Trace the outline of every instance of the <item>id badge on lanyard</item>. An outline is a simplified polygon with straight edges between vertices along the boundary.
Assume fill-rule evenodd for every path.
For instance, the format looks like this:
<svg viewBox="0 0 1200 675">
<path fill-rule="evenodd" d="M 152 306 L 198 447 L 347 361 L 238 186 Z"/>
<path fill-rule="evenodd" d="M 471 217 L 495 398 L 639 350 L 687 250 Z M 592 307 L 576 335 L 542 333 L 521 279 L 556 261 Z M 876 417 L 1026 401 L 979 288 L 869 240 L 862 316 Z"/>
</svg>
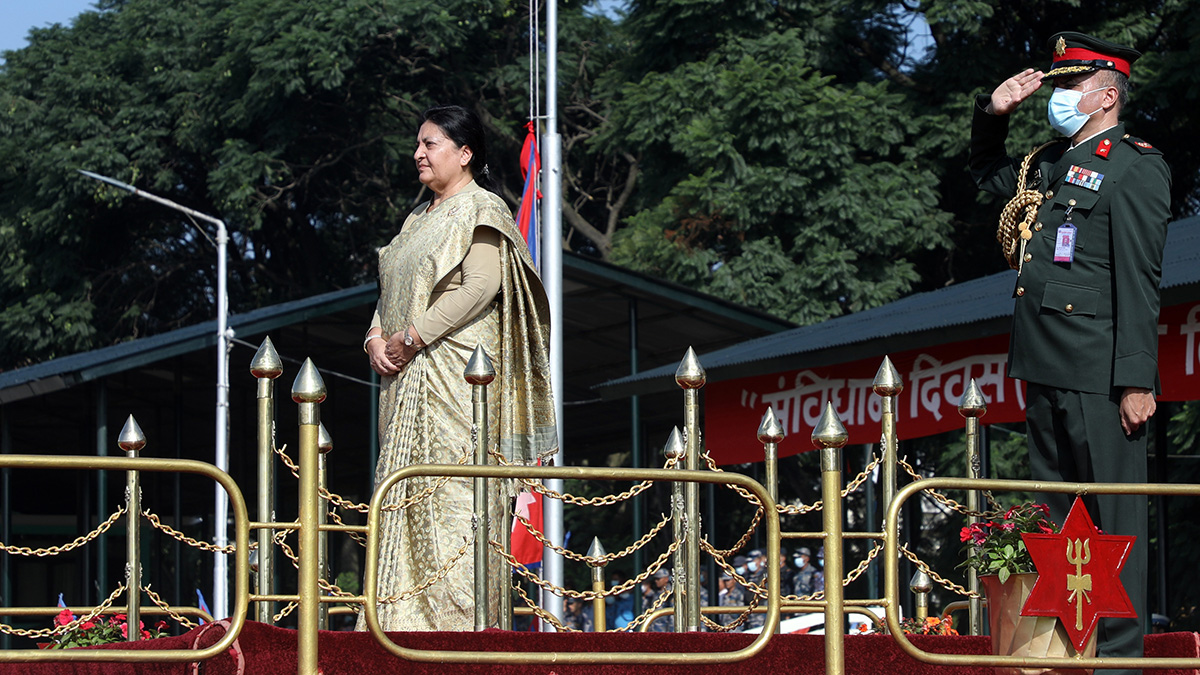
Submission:
<svg viewBox="0 0 1200 675">
<path fill-rule="evenodd" d="M 1077 235 L 1077 229 L 1071 222 L 1072 213 L 1074 206 L 1074 200 L 1071 200 L 1065 214 L 1065 221 L 1056 231 L 1053 262 L 1064 262 L 1069 263 L 1073 262 Z"/>
</svg>

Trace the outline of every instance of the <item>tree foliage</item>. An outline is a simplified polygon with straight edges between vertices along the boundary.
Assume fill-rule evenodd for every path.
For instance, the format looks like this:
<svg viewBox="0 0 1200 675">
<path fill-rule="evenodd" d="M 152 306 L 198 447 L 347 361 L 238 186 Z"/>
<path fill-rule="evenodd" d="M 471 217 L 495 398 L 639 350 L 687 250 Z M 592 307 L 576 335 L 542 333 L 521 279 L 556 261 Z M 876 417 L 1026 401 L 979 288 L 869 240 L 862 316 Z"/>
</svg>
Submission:
<svg viewBox="0 0 1200 675">
<path fill-rule="evenodd" d="M 1061 29 L 1084 30 L 1139 47 L 1148 54 L 1135 68 L 1135 94 L 1127 116 L 1132 131 L 1165 145 L 1175 170 L 1175 212 L 1182 217 L 1194 209 L 1198 163 L 1188 118 L 1196 88 L 1194 35 L 1200 14 L 1192 4 L 1170 1 L 1076 3 L 1061 0 L 877 2 L 850 3 L 809 0 L 633 0 L 627 28 L 635 40 L 625 64 L 629 80 L 615 93 L 612 118 L 600 137 L 607 148 L 630 146 L 641 149 L 641 181 L 626 228 L 617 233 L 613 260 L 805 323 L 889 302 L 914 289 L 927 289 L 1004 269 L 993 238 L 999 204 L 978 193 L 964 170 L 973 94 L 986 92 L 1015 71 L 1048 65 L 1047 38 Z M 1017 154 L 1052 136 L 1043 116 L 1048 86 L 1014 118 L 1010 149 Z M 1191 141 L 1177 151 L 1175 139 Z"/>
<path fill-rule="evenodd" d="M 214 315 L 215 257 L 211 228 L 181 220 L 178 214 L 76 174 L 78 168 L 106 174 L 225 220 L 230 229 L 230 302 L 235 312 L 373 279 L 374 249 L 391 238 L 419 191 L 410 159 L 418 113 L 434 103 L 455 102 L 475 106 L 493 133 L 493 170 L 511 186 L 505 193 L 514 201 L 519 193 L 517 155 L 529 113 L 527 5 L 513 0 L 350 0 L 333 4 L 316 0 L 103 0 L 69 26 L 34 30 L 28 48 L 8 53 L 0 76 L 0 200 L 0 369 L 194 323 Z M 586 80 L 601 61 L 585 62 L 579 36 L 602 40 L 612 21 L 585 13 L 578 4 L 564 8 L 560 30 L 577 78 L 563 78 L 581 100 L 590 95 Z"/>
<path fill-rule="evenodd" d="M 905 294 L 1004 269 L 992 237 L 999 204 L 979 194 L 964 171 L 971 98 L 1023 67 L 1047 64 L 1046 39 L 1058 29 L 1076 28 L 1135 45 L 1147 54 L 1135 67 L 1133 100 L 1127 115 L 1132 132 L 1166 146 L 1174 170 L 1176 215 L 1194 211 L 1200 148 L 1190 116 L 1196 93 L 1200 7 L 1178 0 L 1119 2 L 940 0 L 907 3 L 818 0 L 632 0 L 614 20 L 578 1 L 560 2 L 559 127 L 563 140 L 565 245 L 805 323 L 886 303 Z M 434 102 L 467 102 L 489 124 L 503 195 L 515 206 L 521 192 L 517 156 L 530 106 L 528 4 L 514 0 L 347 0 L 104 0 L 69 26 L 34 30 L 29 48 L 10 53 L 0 73 L 0 301 L 0 367 L 10 367 L 184 325 L 212 316 L 215 264 L 211 230 L 75 174 L 80 167 L 115 177 L 225 219 L 232 233 L 231 302 L 235 311 L 372 279 L 375 247 L 388 239 L 419 190 L 409 160 L 415 115 Z M 1051 135 L 1040 112 L 1047 92 L 1039 92 L 1014 119 L 1010 148 L 1017 153 Z"/>
</svg>

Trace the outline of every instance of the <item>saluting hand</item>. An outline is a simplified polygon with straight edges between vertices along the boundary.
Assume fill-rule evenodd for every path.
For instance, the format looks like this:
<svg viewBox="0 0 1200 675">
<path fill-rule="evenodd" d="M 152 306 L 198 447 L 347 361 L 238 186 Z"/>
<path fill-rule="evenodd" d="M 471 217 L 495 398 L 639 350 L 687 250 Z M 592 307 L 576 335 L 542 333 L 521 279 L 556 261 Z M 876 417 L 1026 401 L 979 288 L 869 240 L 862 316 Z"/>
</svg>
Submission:
<svg viewBox="0 0 1200 675">
<path fill-rule="evenodd" d="M 1039 89 L 1042 85 L 1043 72 L 1029 68 L 1004 81 L 992 92 L 989 112 L 998 115 L 1007 115 L 1013 111 L 1026 99 Z"/>
<path fill-rule="evenodd" d="M 1120 421 L 1122 428 L 1127 435 L 1132 434 L 1153 415 L 1156 410 L 1156 403 L 1153 390 L 1134 387 L 1126 387 L 1123 392 L 1119 406 Z"/>
</svg>

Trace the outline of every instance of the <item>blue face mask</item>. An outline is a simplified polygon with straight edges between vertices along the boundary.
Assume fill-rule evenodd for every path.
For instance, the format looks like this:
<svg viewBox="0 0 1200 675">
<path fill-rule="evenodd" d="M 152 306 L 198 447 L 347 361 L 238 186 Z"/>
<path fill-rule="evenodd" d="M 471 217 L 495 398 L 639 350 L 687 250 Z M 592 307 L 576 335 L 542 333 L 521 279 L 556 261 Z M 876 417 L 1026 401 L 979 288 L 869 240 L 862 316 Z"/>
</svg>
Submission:
<svg viewBox="0 0 1200 675">
<path fill-rule="evenodd" d="M 1048 104 L 1048 116 L 1049 122 L 1053 129 L 1059 133 L 1072 138 L 1087 122 L 1091 117 L 1103 108 L 1099 108 L 1091 113 L 1083 113 L 1078 109 L 1078 105 L 1084 95 L 1103 90 L 1108 87 L 1099 88 L 1083 92 L 1067 89 L 1055 88 Z"/>
<path fill-rule="evenodd" d="M 757 563 L 754 561 L 750 561 L 747 563 L 749 571 L 753 572 L 757 571 L 758 567 Z"/>
</svg>

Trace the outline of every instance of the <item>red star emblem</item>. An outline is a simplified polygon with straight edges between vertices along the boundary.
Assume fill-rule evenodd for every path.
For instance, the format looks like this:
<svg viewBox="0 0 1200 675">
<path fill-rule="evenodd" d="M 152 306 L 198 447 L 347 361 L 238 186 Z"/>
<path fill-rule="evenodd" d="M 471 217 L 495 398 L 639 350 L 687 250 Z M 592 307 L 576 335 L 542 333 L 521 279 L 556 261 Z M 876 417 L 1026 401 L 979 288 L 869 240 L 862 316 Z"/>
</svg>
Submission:
<svg viewBox="0 0 1200 675">
<path fill-rule="evenodd" d="M 1137 614 L 1119 578 L 1120 572 L 1127 560 L 1136 537 L 1102 534 L 1094 524 L 1081 499 L 1077 497 L 1061 531 L 1056 534 L 1022 534 L 1022 538 L 1038 571 L 1038 577 L 1021 612 L 1025 616 L 1057 617 L 1062 623 L 1078 652 L 1082 652 L 1095 629 L 1100 617 L 1136 618 Z"/>
</svg>

